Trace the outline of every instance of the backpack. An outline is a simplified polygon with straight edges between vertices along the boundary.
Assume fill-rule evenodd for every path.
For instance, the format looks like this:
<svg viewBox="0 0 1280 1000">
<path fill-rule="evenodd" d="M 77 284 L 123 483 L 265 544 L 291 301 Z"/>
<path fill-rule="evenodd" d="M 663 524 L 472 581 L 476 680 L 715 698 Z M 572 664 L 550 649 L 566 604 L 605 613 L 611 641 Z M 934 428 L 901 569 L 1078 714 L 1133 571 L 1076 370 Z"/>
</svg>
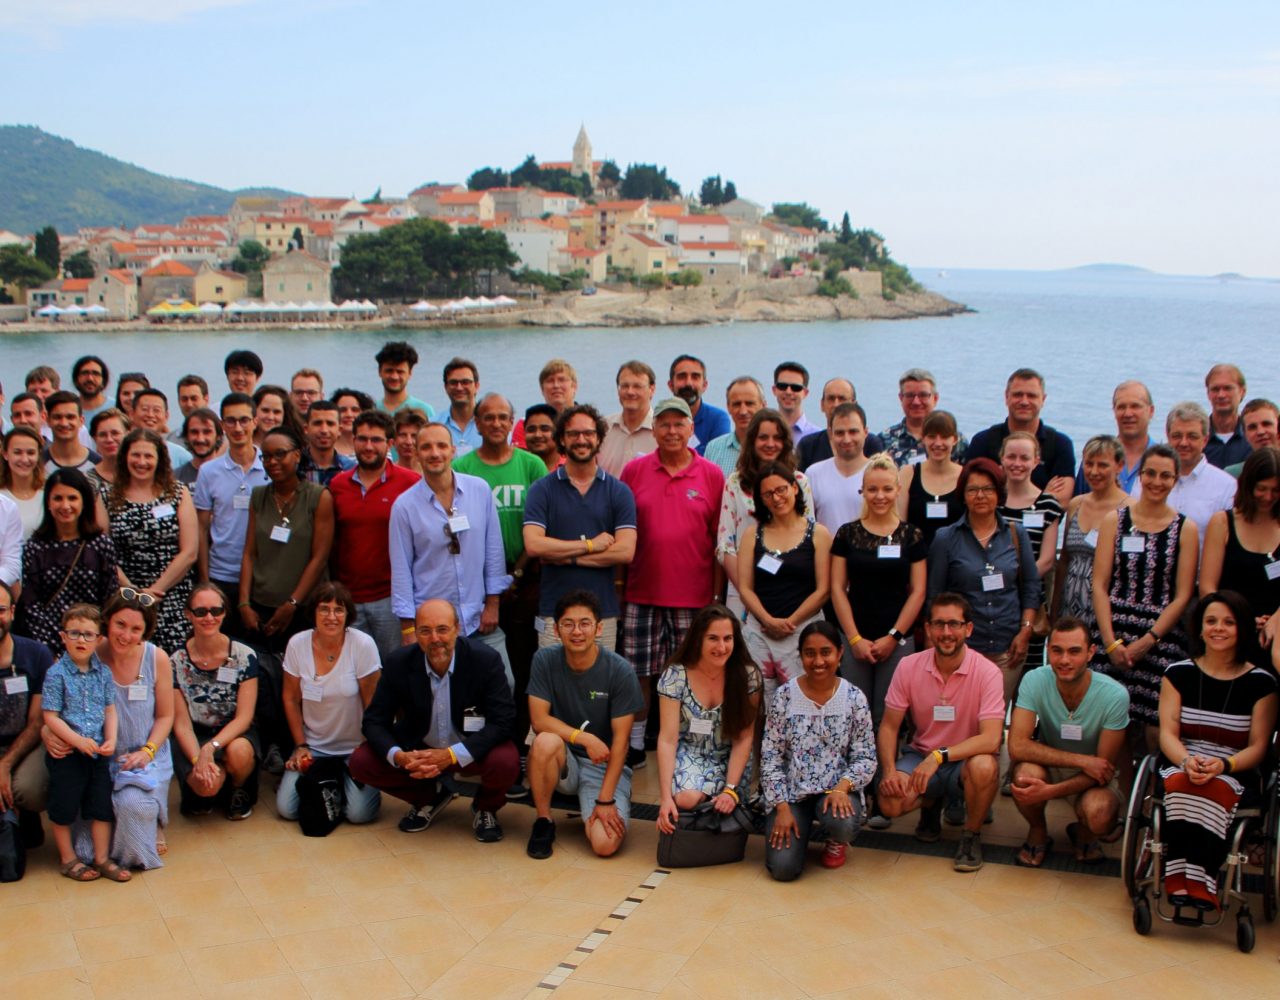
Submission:
<svg viewBox="0 0 1280 1000">
<path fill-rule="evenodd" d="M 15 811 L 9 810 L 0 815 L 0 883 L 9 882 L 17 882 L 24 877 L 26 866 L 26 851 L 20 829 L 18 816 Z"/>
<path fill-rule="evenodd" d="M 296 786 L 299 797 L 298 818 L 302 833 L 311 837 L 324 837 L 333 831 L 343 819 L 345 812 L 345 793 L 344 784 L 347 773 L 346 760 L 340 757 L 316 757 L 308 770 L 300 775 Z"/>
</svg>

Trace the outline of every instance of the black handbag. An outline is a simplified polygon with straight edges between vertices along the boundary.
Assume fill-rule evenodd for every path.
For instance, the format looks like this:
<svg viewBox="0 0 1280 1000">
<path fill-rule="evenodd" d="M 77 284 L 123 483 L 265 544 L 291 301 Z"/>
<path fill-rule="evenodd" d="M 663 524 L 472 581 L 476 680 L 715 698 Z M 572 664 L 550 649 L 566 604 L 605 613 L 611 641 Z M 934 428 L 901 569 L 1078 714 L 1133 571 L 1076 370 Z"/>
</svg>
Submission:
<svg viewBox="0 0 1280 1000">
<path fill-rule="evenodd" d="M 26 851 L 16 811 L 8 810 L 0 815 L 0 883 L 18 881 L 22 879 L 26 868 Z"/>
<path fill-rule="evenodd" d="M 344 784 L 347 771 L 345 758 L 337 757 L 314 758 L 311 767 L 298 778 L 297 787 L 299 798 L 298 817 L 301 830 L 304 835 L 312 837 L 324 837 L 333 831 L 343 819 L 346 805 Z"/>
<path fill-rule="evenodd" d="M 755 825 L 746 809 L 739 803 L 731 813 L 723 814 L 714 809 L 712 800 L 708 799 L 691 810 L 679 810 L 673 833 L 660 833 L 657 850 L 657 864 L 664 868 L 705 867 L 743 861 L 748 838 Z"/>
</svg>

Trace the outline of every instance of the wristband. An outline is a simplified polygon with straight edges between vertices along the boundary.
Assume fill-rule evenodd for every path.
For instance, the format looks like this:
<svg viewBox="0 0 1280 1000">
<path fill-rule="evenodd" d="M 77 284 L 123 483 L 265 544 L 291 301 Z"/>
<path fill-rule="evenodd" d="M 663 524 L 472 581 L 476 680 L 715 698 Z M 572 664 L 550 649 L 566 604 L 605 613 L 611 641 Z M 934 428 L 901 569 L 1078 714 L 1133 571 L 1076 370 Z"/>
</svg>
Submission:
<svg viewBox="0 0 1280 1000">
<path fill-rule="evenodd" d="M 1225 767 L 1226 773 L 1234 773 L 1236 765 L 1235 761 L 1235 757 L 1234 755 L 1225 759 Z"/>
<path fill-rule="evenodd" d="M 722 790 L 722 794 L 728 794 L 734 799 L 735 803 L 740 803 L 740 798 L 736 790 L 726 785 Z"/>
<path fill-rule="evenodd" d="M 1159 643 L 1161 640 L 1161 638 L 1153 629 L 1149 629 L 1146 634 L 1151 636 L 1154 642 Z"/>
<path fill-rule="evenodd" d="M 931 753 L 931 755 L 940 767 L 945 761 L 944 756 L 940 750 L 934 749 Z"/>
<path fill-rule="evenodd" d="M 456 766 L 458 764 L 458 760 L 454 751 L 451 747 L 446 748 L 450 758 L 452 764 Z"/>
<path fill-rule="evenodd" d="M 615 798 L 606 800 L 602 799 L 597 799 L 595 803 L 596 806 L 614 806 L 616 802 Z"/>
<path fill-rule="evenodd" d="M 198 759 L 198 755 L 191 757 L 191 763 L 193 766 L 197 763 Z"/>
<path fill-rule="evenodd" d="M 577 739 L 581 733 L 581 729 L 575 729 L 572 733 L 568 742 L 572 745 L 576 745 Z"/>
<path fill-rule="evenodd" d="M 854 645 L 863 640 L 863 637 L 859 634 L 855 634 L 849 637 L 849 642 L 851 646 Z"/>
<path fill-rule="evenodd" d="M 251 607 L 250 602 L 245 601 L 241 602 L 237 605 L 237 610 Z"/>
<path fill-rule="evenodd" d="M 412 634 L 415 630 L 413 626 L 409 626 L 401 628 L 401 635 L 407 635 Z"/>
<path fill-rule="evenodd" d="M 1112 652 L 1124 644 L 1122 639 L 1117 638 L 1105 648 L 1104 653 L 1109 656 Z"/>
<path fill-rule="evenodd" d="M 594 551 L 593 539 L 586 538 L 588 539 L 584 539 L 587 549 L 587 554 L 592 554 Z"/>
</svg>

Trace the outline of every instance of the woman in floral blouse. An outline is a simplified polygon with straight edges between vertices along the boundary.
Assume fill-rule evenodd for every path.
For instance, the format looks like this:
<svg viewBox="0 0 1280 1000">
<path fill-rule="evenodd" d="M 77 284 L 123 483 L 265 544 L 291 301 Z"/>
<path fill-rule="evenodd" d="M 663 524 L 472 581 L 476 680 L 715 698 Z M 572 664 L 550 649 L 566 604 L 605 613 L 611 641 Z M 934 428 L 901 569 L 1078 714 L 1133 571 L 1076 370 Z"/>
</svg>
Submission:
<svg viewBox="0 0 1280 1000">
<path fill-rule="evenodd" d="M 871 715 L 865 695 L 838 675 L 842 644 L 837 630 L 823 619 L 807 625 L 800 634 L 799 643 L 804 673 L 779 688 L 768 711 L 762 750 L 762 791 L 769 812 L 766 829 L 766 867 L 776 881 L 792 881 L 800 875 L 815 818 L 827 843 L 821 863 L 831 869 L 845 864 L 847 846 L 859 830 L 863 808 L 861 791 L 870 781 L 877 765 Z"/>
</svg>

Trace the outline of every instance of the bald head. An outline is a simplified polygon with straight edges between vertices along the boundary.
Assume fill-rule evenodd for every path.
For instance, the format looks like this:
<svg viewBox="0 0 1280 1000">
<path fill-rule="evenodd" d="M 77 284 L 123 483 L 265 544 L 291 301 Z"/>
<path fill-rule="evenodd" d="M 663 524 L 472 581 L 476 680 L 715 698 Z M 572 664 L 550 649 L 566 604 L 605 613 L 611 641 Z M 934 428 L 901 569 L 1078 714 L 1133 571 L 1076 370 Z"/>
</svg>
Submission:
<svg viewBox="0 0 1280 1000">
<path fill-rule="evenodd" d="M 432 599 L 424 602 L 418 607 L 415 617 L 415 634 L 416 640 L 432 670 L 442 676 L 448 669 L 453 657 L 459 630 L 459 620 L 456 610 L 450 602 L 440 599 Z"/>
</svg>

